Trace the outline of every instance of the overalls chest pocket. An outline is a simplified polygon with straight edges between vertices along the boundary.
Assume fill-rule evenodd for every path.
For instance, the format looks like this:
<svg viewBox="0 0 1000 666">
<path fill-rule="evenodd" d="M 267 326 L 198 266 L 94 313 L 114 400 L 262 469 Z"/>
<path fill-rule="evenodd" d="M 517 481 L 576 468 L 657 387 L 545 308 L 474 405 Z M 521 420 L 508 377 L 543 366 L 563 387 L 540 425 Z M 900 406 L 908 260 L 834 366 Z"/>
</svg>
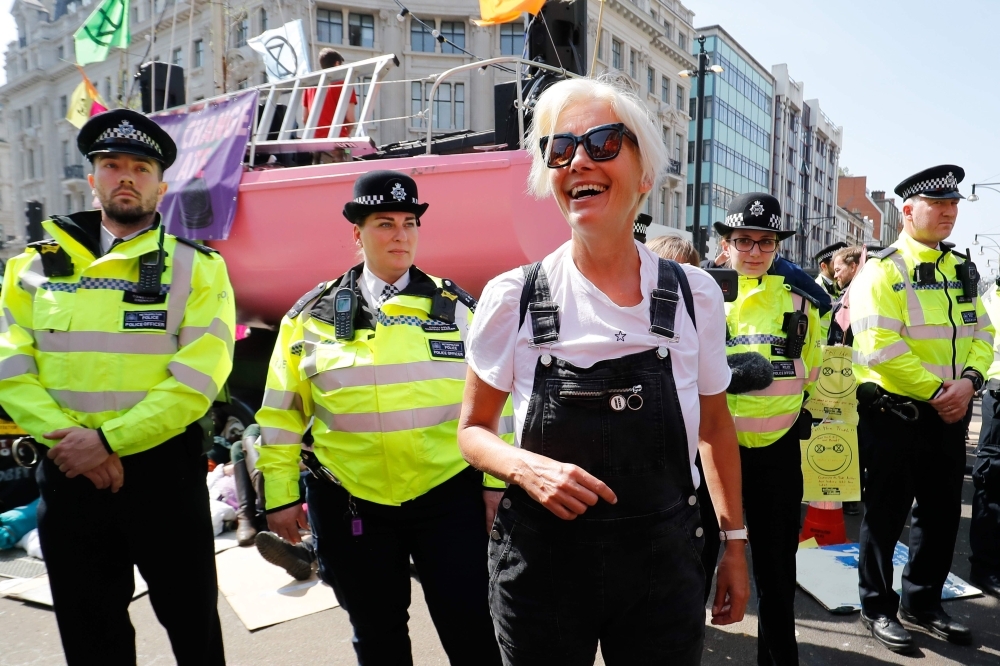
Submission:
<svg viewBox="0 0 1000 666">
<path fill-rule="evenodd" d="M 542 454 L 559 461 L 577 465 L 599 478 L 610 476 L 635 476 L 663 470 L 667 460 L 661 375 L 650 373 L 610 379 L 569 379 L 551 378 L 546 380 L 542 419 Z"/>
</svg>

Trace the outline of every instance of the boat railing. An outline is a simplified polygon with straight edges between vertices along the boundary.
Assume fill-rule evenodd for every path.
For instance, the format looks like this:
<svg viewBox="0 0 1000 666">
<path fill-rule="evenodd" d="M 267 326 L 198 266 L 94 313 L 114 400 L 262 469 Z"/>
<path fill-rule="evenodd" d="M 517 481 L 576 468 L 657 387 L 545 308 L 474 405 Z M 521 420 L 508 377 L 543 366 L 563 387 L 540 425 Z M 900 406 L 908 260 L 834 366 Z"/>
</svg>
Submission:
<svg viewBox="0 0 1000 666">
<path fill-rule="evenodd" d="M 432 136 L 434 125 L 433 111 L 437 90 L 440 84 L 454 74 L 475 69 L 483 70 L 487 67 L 495 65 L 512 64 L 516 65 L 518 70 L 514 77 L 516 94 L 514 103 L 517 110 L 519 145 L 523 146 L 525 130 L 524 122 L 523 93 L 523 77 L 519 74 L 526 67 L 544 70 L 565 77 L 576 77 L 577 75 L 562 68 L 524 59 L 516 56 L 502 56 L 496 58 L 481 60 L 458 66 L 445 71 L 438 75 L 426 97 L 431 103 L 430 107 L 424 110 L 428 118 L 426 140 L 426 155 L 432 155 Z"/>
</svg>

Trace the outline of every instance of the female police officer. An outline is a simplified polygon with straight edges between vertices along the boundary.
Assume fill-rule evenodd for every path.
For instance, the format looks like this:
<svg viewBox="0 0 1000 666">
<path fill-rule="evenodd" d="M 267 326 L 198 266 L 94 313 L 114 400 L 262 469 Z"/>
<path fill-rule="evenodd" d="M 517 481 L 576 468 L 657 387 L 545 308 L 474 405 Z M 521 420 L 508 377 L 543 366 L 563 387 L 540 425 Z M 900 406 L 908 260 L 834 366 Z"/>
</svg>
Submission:
<svg viewBox="0 0 1000 666">
<path fill-rule="evenodd" d="M 699 560 L 702 533 L 695 492 L 699 479 L 692 465 L 700 434 L 705 471 L 724 529 L 742 532 L 737 446 L 724 395 L 730 375 L 724 359 L 722 295 L 712 279 L 698 269 L 663 261 L 632 238 L 632 222 L 667 161 L 658 133 L 639 99 L 607 83 L 586 79 L 556 82 L 539 97 L 528 145 L 534 147 L 530 185 L 537 195 L 552 195 L 571 228 L 572 240 L 532 267 L 503 274 L 488 284 L 470 331 L 470 365 L 459 435 L 463 453 L 475 466 L 511 483 L 497 511 L 490 542 L 490 604 L 505 664 L 592 665 L 599 641 L 607 664 L 700 664 L 704 627 L 703 570 Z M 741 619 L 748 589 L 743 540 L 734 540 L 720 563 L 714 622 L 722 624 Z M 507 394 L 512 394 L 520 447 L 507 446 L 495 435 Z"/>
<path fill-rule="evenodd" d="M 416 565 L 433 621 L 452 664 L 474 666 L 500 663 L 487 607 L 486 570 L 483 562 L 484 526 L 483 475 L 468 467 L 456 447 L 456 426 L 465 376 L 464 343 L 469 312 L 476 302 L 451 282 L 426 275 L 413 265 L 420 219 L 429 205 L 419 202 L 415 181 L 402 173 L 377 170 L 359 177 L 354 186 L 354 200 L 343 209 L 365 261 L 336 280 L 321 284 L 301 298 L 283 319 L 269 370 L 263 408 L 256 415 L 262 431 L 257 467 L 265 476 L 268 523 L 273 532 L 294 543 L 305 520 L 298 489 L 300 445 L 311 418 L 316 477 L 308 477 L 306 495 L 321 577 L 334 588 L 352 623 L 357 660 L 363 665 L 412 664 L 407 627 L 410 594 L 409 559 Z"/>
<path fill-rule="evenodd" d="M 802 291 L 786 283 L 783 277 L 769 273 L 780 240 L 795 233 L 781 230 L 781 210 L 777 199 L 765 193 L 747 193 L 732 200 L 725 222 L 713 225 L 722 238 L 721 245 L 739 275 L 737 300 L 725 305 L 727 317 L 727 354 L 756 351 L 772 362 L 774 381 L 767 389 L 729 396 L 729 407 L 735 419 L 743 472 L 743 500 L 753 559 L 753 571 L 758 597 L 758 665 L 785 665 L 798 663 L 794 624 L 795 563 L 803 483 L 799 439 L 808 437 L 809 415 L 801 410 L 808 383 L 815 380 L 821 360 L 819 314 L 814 302 Z"/>
</svg>

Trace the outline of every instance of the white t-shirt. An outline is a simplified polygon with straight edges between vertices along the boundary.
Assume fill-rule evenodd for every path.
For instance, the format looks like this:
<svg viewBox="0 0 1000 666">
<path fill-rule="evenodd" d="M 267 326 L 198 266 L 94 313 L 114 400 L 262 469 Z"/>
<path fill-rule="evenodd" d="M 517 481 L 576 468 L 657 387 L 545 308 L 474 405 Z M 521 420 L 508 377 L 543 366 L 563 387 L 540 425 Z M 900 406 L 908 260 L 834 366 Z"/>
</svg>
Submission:
<svg viewBox="0 0 1000 666">
<path fill-rule="evenodd" d="M 726 321 L 721 289 L 705 271 L 690 265 L 682 265 L 690 283 L 697 321 L 697 331 L 682 302 L 677 304 L 675 326 L 679 338 L 675 343 L 649 332 L 650 294 L 658 282 L 658 256 L 636 241 L 641 263 L 641 304 L 621 308 L 583 276 L 571 258 L 571 240 L 542 260 L 553 300 L 559 304 L 561 325 L 558 342 L 540 347 L 530 347 L 531 325 L 529 316 L 518 331 L 521 294 L 525 276 L 520 268 L 502 274 L 487 283 L 470 328 L 466 359 L 478 377 L 493 387 L 512 394 L 517 438 L 519 444 L 533 387 L 537 360 L 545 352 L 583 369 L 600 361 L 638 353 L 667 344 L 671 356 L 672 370 L 685 425 L 694 486 L 701 482 L 694 464 L 700 421 L 699 395 L 713 395 L 726 391 L 731 375 L 726 359 L 725 337 Z"/>
</svg>

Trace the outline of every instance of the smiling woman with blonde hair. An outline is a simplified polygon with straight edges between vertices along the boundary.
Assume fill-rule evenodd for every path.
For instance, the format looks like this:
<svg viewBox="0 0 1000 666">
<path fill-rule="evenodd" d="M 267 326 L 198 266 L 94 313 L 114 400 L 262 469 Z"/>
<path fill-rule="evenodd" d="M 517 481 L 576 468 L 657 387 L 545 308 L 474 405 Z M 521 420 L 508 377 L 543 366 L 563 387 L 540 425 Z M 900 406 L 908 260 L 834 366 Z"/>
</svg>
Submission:
<svg viewBox="0 0 1000 666">
<path fill-rule="evenodd" d="M 700 269 L 665 261 L 632 238 L 632 221 L 665 169 L 666 156 L 655 125 L 637 97 L 609 82 L 574 78 L 554 84 L 540 96 L 527 144 L 534 154 L 528 187 L 539 197 L 552 196 L 571 228 L 572 239 L 540 262 L 500 275 L 487 285 L 469 333 L 469 370 L 459 431 L 461 451 L 472 465 L 510 484 L 502 499 L 497 496 L 489 550 L 491 611 L 505 664 L 593 664 L 599 641 L 606 664 L 700 664 L 704 627 L 704 572 L 698 558 L 703 538 L 695 490 L 702 481 L 692 463 L 699 444 L 721 523 L 731 539 L 720 567 L 712 622 L 722 624 L 741 620 L 748 593 L 736 439 L 724 392 L 731 376 L 725 361 L 723 300 L 716 283 Z M 511 448 L 496 435 L 506 396 L 512 395 L 518 444 Z"/>
</svg>

